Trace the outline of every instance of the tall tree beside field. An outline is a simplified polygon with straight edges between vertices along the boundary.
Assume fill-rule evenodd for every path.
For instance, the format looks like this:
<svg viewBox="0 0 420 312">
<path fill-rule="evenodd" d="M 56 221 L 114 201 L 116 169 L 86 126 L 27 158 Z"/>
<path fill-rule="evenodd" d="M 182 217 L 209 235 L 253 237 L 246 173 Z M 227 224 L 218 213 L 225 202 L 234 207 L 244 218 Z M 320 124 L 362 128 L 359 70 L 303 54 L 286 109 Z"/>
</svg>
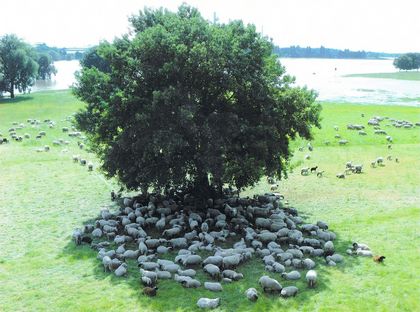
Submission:
<svg viewBox="0 0 420 312">
<path fill-rule="evenodd" d="M 201 198 L 221 192 L 222 186 L 226 184 L 240 188 L 254 185 L 264 175 L 281 177 L 285 173 L 290 155 L 289 142 L 297 137 L 311 138 L 311 126 L 319 126 L 320 105 L 315 102 L 315 92 L 293 86 L 294 79 L 285 74 L 285 68 L 279 64 L 270 41 L 260 35 L 252 24 L 245 26 L 240 20 L 226 24 L 210 23 L 203 18 L 197 10 L 183 4 L 176 13 L 161 9 L 157 10 L 146 9 L 130 19 L 134 29 L 134 36 L 125 36 L 110 43 L 102 43 L 97 49 L 98 55 L 109 65 L 110 71 L 104 71 L 94 66 L 83 66 L 74 89 L 75 95 L 88 105 L 76 115 L 76 124 L 88 135 L 93 149 L 103 162 L 103 169 L 110 177 L 115 176 L 129 189 L 139 189 L 190 186 Z"/>
<path fill-rule="evenodd" d="M 404 54 L 399 57 L 395 59 L 393 63 L 395 67 L 401 70 L 411 70 L 416 69 L 417 71 L 420 67 L 420 53 L 406 53 L 408 54 Z"/>
<path fill-rule="evenodd" d="M 39 66 L 38 69 L 38 73 L 37 78 L 42 80 L 51 79 L 51 75 L 56 75 L 57 71 L 53 64 L 53 61 L 51 56 L 47 54 L 39 54 L 38 57 L 37 62 Z"/>
<path fill-rule="evenodd" d="M 11 97 L 14 98 L 14 90 L 17 89 L 21 92 L 25 92 L 34 82 L 37 76 L 38 70 L 38 65 L 36 61 L 36 52 L 27 44 L 14 35 L 6 35 L 0 39 L 0 66 L 2 81 L 0 84 L 3 92 L 9 92 Z"/>
</svg>

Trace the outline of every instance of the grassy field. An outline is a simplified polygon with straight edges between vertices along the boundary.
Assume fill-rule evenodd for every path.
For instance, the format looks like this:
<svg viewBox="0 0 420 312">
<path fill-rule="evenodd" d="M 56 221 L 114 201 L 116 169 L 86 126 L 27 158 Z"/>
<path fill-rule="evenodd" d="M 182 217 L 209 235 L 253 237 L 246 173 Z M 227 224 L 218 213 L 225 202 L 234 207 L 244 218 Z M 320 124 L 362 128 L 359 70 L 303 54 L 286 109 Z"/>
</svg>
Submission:
<svg viewBox="0 0 420 312">
<path fill-rule="evenodd" d="M 297 297 L 285 300 L 275 295 L 262 295 L 256 303 L 249 302 L 242 294 L 246 288 L 257 287 L 257 280 L 264 271 L 260 259 L 253 260 L 237 269 L 246 276 L 242 281 L 225 286 L 220 296 L 222 300 L 220 311 L 418 311 L 420 294 L 420 223 L 420 134 L 418 129 L 383 128 L 395 139 L 392 150 L 387 149 L 385 137 L 374 135 L 372 129 L 367 129 L 368 136 L 361 136 L 344 128 L 349 123 L 365 124 L 369 117 L 377 115 L 420 122 L 420 108 L 389 106 L 337 104 L 323 104 L 323 129 L 315 131 L 314 149 L 310 160 L 302 161 L 309 151 L 300 152 L 296 150 L 293 161 L 298 167 L 316 165 L 326 173 L 322 179 L 313 175 L 302 177 L 297 170 L 280 184 L 280 190 L 309 222 L 325 220 L 338 235 L 336 244 L 343 255 L 347 246 L 353 240 L 365 242 L 378 254 L 386 255 L 385 265 L 378 265 L 370 259 L 346 257 L 345 263 L 336 267 L 317 266 L 320 281 L 316 289 L 308 290 L 302 280 L 296 284 L 302 291 Z M 142 297 L 138 270 L 133 265 L 127 278 L 120 278 L 104 273 L 94 251 L 87 247 L 75 247 L 71 240 L 71 233 L 74 228 L 96 217 L 101 207 L 112 205 L 108 194 L 115 184 L 104 179 L 98 171 L 91 172 L 70 160 L 73 153 L 82 154 L 97 165 L 93 156 L 78 149 L 75 138 L 67 147 L 52 147 L 52 141 L 59 138 L 68 139 L 61 131 L 61 127 L 70 125 L 65 118 L 82 106 L 67 91 L 38 93 L 19 97 L 14 101 L 0 100 L 0 133 L 6 135 L 13 121 L 26 123 L 27 118 L 56 120 L 57 126 L 51 130 L 44 124 L 36 128 L 25 127 L 18 133 L 29 133 L 34 137 L 41 130 L 47 131 L 47 136 L 40 141 L 33 139 L 0 146 L 0 280 L 0 311 L 196 311 L 195 302 L 200 296 L 213 297 L 217 295 L 203 289 L 187 290 L 172 281 L 159 282 L 159 295 L 153 299 Z M 335 178 L 336 173 L 342 171 L 346 162 L 364 163 L 364 174 L 350 175 L 343 180 Z M 370 161 L 378 156 L 396 155 L 401 162 L 387 161 L 382 168 L 369 168 Z M 333 125 L 338 125 L 341 136 L 349 141 L 348 146 L 338 146 Z M 253 189 L 247 190 L 246 195 L 268 191 L 268 185 L 262 182 Z M 51 152 L 38 153 L 34 150 L 47 144 L 51 146 Z M 296 142 L 295 147 L 306 145 L 306 142 Z M 277 276 L 283 286 L 290 284 Z M 331 142 L 330 147 L 323 144 L 327 140 Z M 204 281 L 204 275 L 199 275 L 199 280 Z"/>
<path fill-rule="evenodd" d="M 350 74 L 345 76 L 348 77 L 356 77 L 375 78 L 396 79 L 401 80 L 412 80 L 416 81 L 420 80 L 420 72 L 418 71 L 398 71 L 400 72 L 382 73 L 376 73 L 356 74 Z"/>
</svg>

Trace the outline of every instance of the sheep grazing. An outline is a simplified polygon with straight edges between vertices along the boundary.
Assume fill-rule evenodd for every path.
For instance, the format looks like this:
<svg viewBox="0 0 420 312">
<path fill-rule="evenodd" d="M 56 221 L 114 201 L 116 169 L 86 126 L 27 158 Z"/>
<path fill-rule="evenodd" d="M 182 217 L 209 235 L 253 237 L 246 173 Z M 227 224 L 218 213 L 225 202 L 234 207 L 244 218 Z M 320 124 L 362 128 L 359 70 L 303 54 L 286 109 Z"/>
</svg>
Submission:
<svg viewBox="0 0 420 312">
<path fill-rule="evenodd" d="M 82 231 L 78 228 L 74 230 L 73 235 L 72 235 L 76 245 L 81 245 L 82 241 Z"/>
<path fill-rule="evenodd" d="M 271 291 L 275 291 L 279 292 L 282 290 L 282 286 L 281 285 L 278 281 L 274 279 L 264 275 L 259 279 L 259 283 L 262 287 L 264 292 Z"/>
<path fill-rule="evenodd" d="M 320 172 L 316 172 L 318 173 L 316 174 L 318 178 L 322 178 L 325 171 L 318 171 Z"/>
<path fill-rule="evenodd" d="M 92 171 L 93 169 L 93 165 L 90 161 L 88 164 L 88 171 Z"/>
<path fill-rule="evenodd" d="M 324 252 L 325 256 L 329 256 L 334 254 L 334 245 L 332 241 L 327 241 L 324 245 Z"/>
<path fill-rule="evenodd" d="M 305 160 L 309 160 L 311 158 L 309 154 L 306 154 L 304 158 Z"/>
<path fill-rule="evenodd" d="M 205 289 L 207 289 L 211 291 L 222 291 L 223 289 L 221 284 L 216 282 L 205 282 L 204 285 Z"/>
<path fill-rule="evenodd" d="M 367 244 L 354 242 L 352 245 L 352 248 L 355 250 L 359 249 L 364 250 L 370 250 L 369 246 Z"/>
<path fill-rule="evenodd" d="M 373 253 L 369 250 L 357 249 L 356 251 L 356 255 L 360 256 L 371 257 L 373 256 Z"/>
<path fill-rule="evenodd" d="M 156 296 L 158 288 L 158 287 L 154 286 L 156 287 L 144 287 L 142 291 L 143 294 L 147 296 L 152 297 Z"/>
<path fill-rule="evenodd" d="M 273 191 L 277 190 L 279 185 L 277 184 L 273 184 L 271 185 L 270 186 L 270 190 Z"/>
<path fill-rule="evenodd" d="M 343 140 L 345 139 L 339 141 L 339 145 L 344 145 L 348 144 L 348 140 Z"/>
<path fill-rule="evenodd" d="M 222 276 L 225 278 L 228 278 L 234 281 L 237 281 L 243 278 L 243 274 L 242 273 L 238 273 L 232 270 L 225 270 L 222 272 Z"/>
<path fill-rule="evenodd" d="M 210 264 L 208 264 L 204 266 L 203 271 L 207 273 L 213 278 L 220 278 L 220 269 L 216 265 Z"/>
<path fill-rule="evenodd" d="M 201 298 L 197 300 L 197 305 L 199 308 L 208 309 L 213 309 L 219 306 L 220 302 L 220 298 L 211 299 L 207 298 Z"/>
<path fill-rule="evenodd" d="M 296 296 L 297 292 L 298 292 L 298 288 L 294 286 L 290 286 L 283 288 L 280 293 L 282 297 L 292 297 Z"/>
<path fill-rule="evenodd" d="M 305 167 L 301 169 L 301 175 L 303 176 L 307 176 L 309 173 L 310 168 L 306 167 Z"/>
<path fill-rule="evenodd" d="M 245 296 L 246 294 L 247 299 L 254 302 L 257 301 L 259 296 L 257 290 L 254 288 L 250 288 L 245 291 Z"/>
<path fill-rule="evenodd" d="M 340 179 L 345 179 L 345 174 L 343 173 L 339 173 L 335 175 L 337 176 L 336 177 Z"/>
<path fill-rule="evenodd" d="M 309 270 L 306 275 L 306 279 L 308 284 L 308 287 L 312 288 L 315 287 L 317 280 L 317 272 L 314 270 Z"/>
<path fill-rule="evenodd" d="M 47 152 L 50 150 L 50 147 L 47 145 L 44 146 L 44 151 Z"/>
<path fill-rule="evenodd" d="M 383 262 L 386 258 L 387 257 L 383 256 L 377 255 L 379 256 L 375 256 L 374 255 L 373 260 L 378 263 L 383 263 Z"/>
<path fill-rule="evenodd" d="M 286 279 L 289 280 L 297 280 L 301 278 L 301 274 L 297 271 L 292 271 L 288 273 L 282 273 L 281 276 Z"/>
<path fill-rule="evenodd" d="M 181 281 L 181 285 L 185 288 L 197 288 L 201 286 L 201 282 L 195 279 L 185 276 L 185 279 Z"/>
<path fill-rule="evenodd" d="M 115 271 L 116 272 L 114 272 L 117 277 L 120 277 L 126 275 L 127 271 L 127 265 L 126 263 L 122 263 Z"/>
</svg>

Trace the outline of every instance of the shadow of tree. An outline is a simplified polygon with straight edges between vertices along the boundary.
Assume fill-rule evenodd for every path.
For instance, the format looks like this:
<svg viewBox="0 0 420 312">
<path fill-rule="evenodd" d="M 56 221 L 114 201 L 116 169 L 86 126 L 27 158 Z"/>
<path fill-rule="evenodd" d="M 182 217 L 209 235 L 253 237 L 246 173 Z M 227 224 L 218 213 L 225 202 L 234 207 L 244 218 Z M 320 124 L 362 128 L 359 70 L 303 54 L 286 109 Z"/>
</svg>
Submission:
<svg viewBox="0 0 420 312">
<path fill-rule="evenodd" d="M 10 104 L 22 102 L 30 100 L 34 99 L 33 98 L 33 97 L 29 95 L 17 95 L 16 97 L 12 99 L 13 98 L 4 98 L 0 97 L 0 105 L 3 104 Z"/>
<path fill-rule="evenodd" d="M 139 295 L 136 299 L 140 306 L 148 310 L 157 311 L 199 311 L 195 303 L 200 297 L 221 298 L 221 306 L 215 311 L 265 311 L 281 309 L 293 311 L 310 301 L 314 295 L 330 289 L 330 280 L 333 270 L 339 270 L 344 272 L 359 264 L 360 260 L 356 257 L 347 255 L 346 250 L 352 242 L 343 240 L 338 233 L 334 243 L 336 251 L 344 256 L 345 260 L 335 267 L 327 266 L 324 258 L 312 258 L 316 263 L 316 270 L 318 274 L 318 280 L 316 288 L 312 289 L 308 288 L 305 278 L 306 270 L 300 270 L 302 277 L 297 281 L 287 281 L 277 273 L 270 273 L 264 270 L 264 263 L 256 256 L 247 262 L 239 266 L 235 271 L 243 273 L 244 278 L 239 281 L 228 284 L 223 284 L 223 292 L 215 293 L 204 289 L 203 282 L 212 280 L 198 267 L 191 267 L 197 270 L 196 278 L 202 282 L 202 287 L 195 289 L 188 289 L 184 288 L 173 280 L 159 280 L 158 285 L 159 289 L 156 297 L 150 298 L 141 294 L 142 286 L 140 282 L 140 274 L 136 260 L 126 260 L 129 268 L 127 277 L 117 277 L 112 273 L 104 272 L 102 263 L 98 260 L 96 265 L 92 268 L 94 277 L 99 280 L 108 279 L 113 286 L 122 283 L 128 284 Z M 300 289 L 297 297 L 285 299 L 275 293 L 263 293 L 262 289 L 258 283 L 258 279 L 263 275 L 267 275 L 278 280 L 283 287 L 294 285 Z M 77 247 L 72 240 L 63 249 L 61 256 L 77 260 L 96 258 L 97 252 L 86 245 Z M 254 303 L 246 299 L 244 292 L 251 287 L 256 288 L 260 294 L 259 300 Z M 173 260 L 178 252 L 172 252 L 161 257 Z M 125 246 L 130 249 L 134 248 L 134 244 Z M 95 223 L 92 219 L 83 223 Z M 115 249 L 113 243 L 108 249 Z M 208 253 L 201 253 L 204 258 Z M 307 218 L 310 214 L 306 214 L 303 218 Z M 287 268 L 287 272 L 294 269 Z M 285 250 L 288 246 L 282 246 Z"/>
</svg>

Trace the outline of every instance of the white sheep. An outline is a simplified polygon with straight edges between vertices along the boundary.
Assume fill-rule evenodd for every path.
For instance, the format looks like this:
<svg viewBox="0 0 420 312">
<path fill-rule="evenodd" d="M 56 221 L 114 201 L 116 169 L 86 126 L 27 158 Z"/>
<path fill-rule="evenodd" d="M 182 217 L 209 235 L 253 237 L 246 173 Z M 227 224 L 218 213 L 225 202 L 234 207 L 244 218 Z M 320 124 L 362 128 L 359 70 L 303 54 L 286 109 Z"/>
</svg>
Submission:
<svg viewBox="0 0 420 312">
<path fill-rule="evenodd" d="M 126 274 L 127 272 L 127 265 L 126 263 L 122 263 L 115 271 L 116 272 L 114 272 L 117 277 L 120 277 Z"/>
<path fill-rule="evenodd" d="M 292 271 L 288 273 L 282 273 L 281 276 L 286 279 L 289 280 L 297 280 L 301 278 L 301 274 L 297 271 Z"/>
<path fill-rule="evenodd" d="M 312 288 L 316 285 L 317 279 L 317 272 L 314 270 L 309 270 L 306 275 L 306 279 L 310 288 Z"/>
<path fill-rule="evenodd" d="M 204 285 L 205 288 L 211 291 L 222 291 L 223 289 L 221 284 L 217 282 L 205 282 Z"/>
<path fill-rule="evenodd" d="M 245 291 L 245 293 L 246 297 L 251 301 L 256 301 L 258 298 L 258 293 L 256 289 L 254 288 L 250 288 Z"/>
<path fill-rule="evenodd" d="M 213 309 L 219 306 L 220 302 L 220 298 L 213 299 L 205 298 L 199 298 L 197 302 L 197 306 L 200 308 L 208 308 Z"/>
<path fill-rule="evenodd" d="M 283 288 L 281 291 L 281 296 L 285 297 L 289 297 L 296 296 L 297 292 L 298 292 L 298 288 L 294 286 L 290 286 Z"/>
<path fill-rule="evenodd" d="M 259 279 L 259 283 L 262 287 L 264 292 L 269 291 L 276 291 L 280 292 L 282 288 L 282 287 L 278 281 L 265 275 Z"/>
<path fill-rule="evenodd" d="M 220 276 L 220 269 L 216 265 L 210 264 L 208 264 L 204 266 L 203 271 L 207 273 L 213 278 L 219 278 Z"/>
</svg>

